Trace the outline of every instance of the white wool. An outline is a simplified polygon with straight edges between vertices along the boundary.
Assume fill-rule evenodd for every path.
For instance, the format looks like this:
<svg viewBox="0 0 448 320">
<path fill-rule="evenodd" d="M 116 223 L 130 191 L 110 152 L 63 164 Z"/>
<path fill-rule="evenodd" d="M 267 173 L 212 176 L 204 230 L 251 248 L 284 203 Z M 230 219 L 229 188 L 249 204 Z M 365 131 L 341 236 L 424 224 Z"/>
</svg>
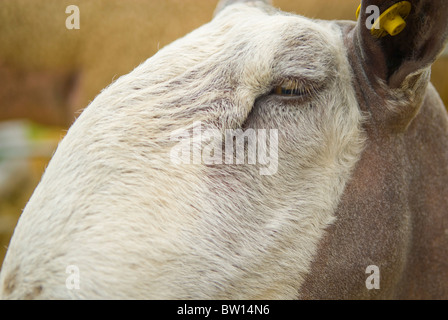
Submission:
<svg viewBox="0 0 448 320">
<path fill-rule="evenodd" d="M 325 230 L 334 220 L 334 211 L 363 147 L 362 118 L 351 83 L 351 74 L 340 29 L 328 22 L 315 21 L 278 12 L 267 7 L 236 4 L 226 8 L 209 23 L 164 48 L 130 73 L 120 78 L 103 91 L 85 110 L 60 144 L 40 183 L 22 214 L 10 245 L 0 278 L 0 296 L 8 298 L 32 297 L 35 293 L 38 298 L 235 299 L 288 299 L 296 297 Z M 259 165 L 175 165 L 170 160 L 170 134 L 175 130 L 192 127 L 194 120 L 223 130 L 243 128 L 279 129 L 278 172 L 274 175 L 259 175 Z M 312 96 L 303 100 L 282 98 L 268 94 L 281 81 L 293 78 L 315 87 Z M 70 290 L 66 287 L 66 267 L 76 265 L 80 272 L 80 289 Z M 2 293 L 6 280 L 15 283 L 11 293 Z"/>
</svg>

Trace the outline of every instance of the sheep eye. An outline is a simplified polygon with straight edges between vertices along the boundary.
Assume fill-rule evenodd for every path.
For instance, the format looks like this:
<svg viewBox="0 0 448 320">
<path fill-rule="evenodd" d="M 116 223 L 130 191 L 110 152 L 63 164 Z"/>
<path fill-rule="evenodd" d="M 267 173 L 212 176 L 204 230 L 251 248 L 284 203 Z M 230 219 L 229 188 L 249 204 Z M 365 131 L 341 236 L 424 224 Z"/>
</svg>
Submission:
<svg viewBox="0 0 448 320">
<path fill-rule="evenodd" d="M 305 87 L 297 81 L 287 81 L 283 83 L 282 83 L 274 88 L 271 92 L 272 95 L 275 95 L 287 97 L 301 97 L 306 95 L 310 93 L 309 89 Z"/>
</svg>

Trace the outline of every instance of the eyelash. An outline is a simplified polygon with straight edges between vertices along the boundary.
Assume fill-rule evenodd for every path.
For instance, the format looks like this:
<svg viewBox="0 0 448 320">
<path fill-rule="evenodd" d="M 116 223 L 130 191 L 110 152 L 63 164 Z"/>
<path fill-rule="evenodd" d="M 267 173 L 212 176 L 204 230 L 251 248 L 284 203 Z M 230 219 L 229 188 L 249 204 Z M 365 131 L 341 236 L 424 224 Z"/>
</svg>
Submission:
<svg viewBox="0 0 448 320">
<path fill-rule="evenodd" d="M 301 83 L 300 81 L 296 80 L 285 80 L 274 88 L 271 92 L 270 94 L 285 97 L 304 97 L 312 94 L 314 90 L 314 86 L 310 85 L 306 86 Z"/>
</svg>

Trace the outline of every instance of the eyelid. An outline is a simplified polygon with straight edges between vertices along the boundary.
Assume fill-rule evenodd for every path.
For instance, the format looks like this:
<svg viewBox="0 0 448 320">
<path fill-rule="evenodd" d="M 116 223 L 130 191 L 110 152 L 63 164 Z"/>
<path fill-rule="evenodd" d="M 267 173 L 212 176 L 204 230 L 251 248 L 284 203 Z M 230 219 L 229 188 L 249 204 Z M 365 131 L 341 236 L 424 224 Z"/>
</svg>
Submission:
<svg viewBox="0 0 448 320">
<path fill-rule="evenodd" d="M 284 79 L 276 85 L 273 88 L 270 94 L 279 96 L 284 97 L 304 97 L 309 95 L 313 93 L 315 89 L 313 85 L 309 83 L 305 84 L 302 80 L 294 79 Z"/>
</svg>

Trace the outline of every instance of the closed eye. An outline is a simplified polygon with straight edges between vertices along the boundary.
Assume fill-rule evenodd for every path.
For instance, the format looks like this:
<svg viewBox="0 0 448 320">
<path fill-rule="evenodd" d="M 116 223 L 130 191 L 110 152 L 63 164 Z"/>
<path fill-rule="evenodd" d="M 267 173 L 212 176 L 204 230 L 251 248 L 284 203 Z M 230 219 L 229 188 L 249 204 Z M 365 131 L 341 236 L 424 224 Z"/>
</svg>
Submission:
<svg viewBox="0 0 448 320">
<path fill-rule="evenodd" d="M 314 90 L 313 86 L 307 85 L 309 86 L 303 85 L 302 81 L 294 80 L 285 80 L 278 85 L 274 87 L 270 94 L 271 95 L 275 95 L 285 97 L 304 97 L 310 95 L 313 91 Z"/>
</svg>

